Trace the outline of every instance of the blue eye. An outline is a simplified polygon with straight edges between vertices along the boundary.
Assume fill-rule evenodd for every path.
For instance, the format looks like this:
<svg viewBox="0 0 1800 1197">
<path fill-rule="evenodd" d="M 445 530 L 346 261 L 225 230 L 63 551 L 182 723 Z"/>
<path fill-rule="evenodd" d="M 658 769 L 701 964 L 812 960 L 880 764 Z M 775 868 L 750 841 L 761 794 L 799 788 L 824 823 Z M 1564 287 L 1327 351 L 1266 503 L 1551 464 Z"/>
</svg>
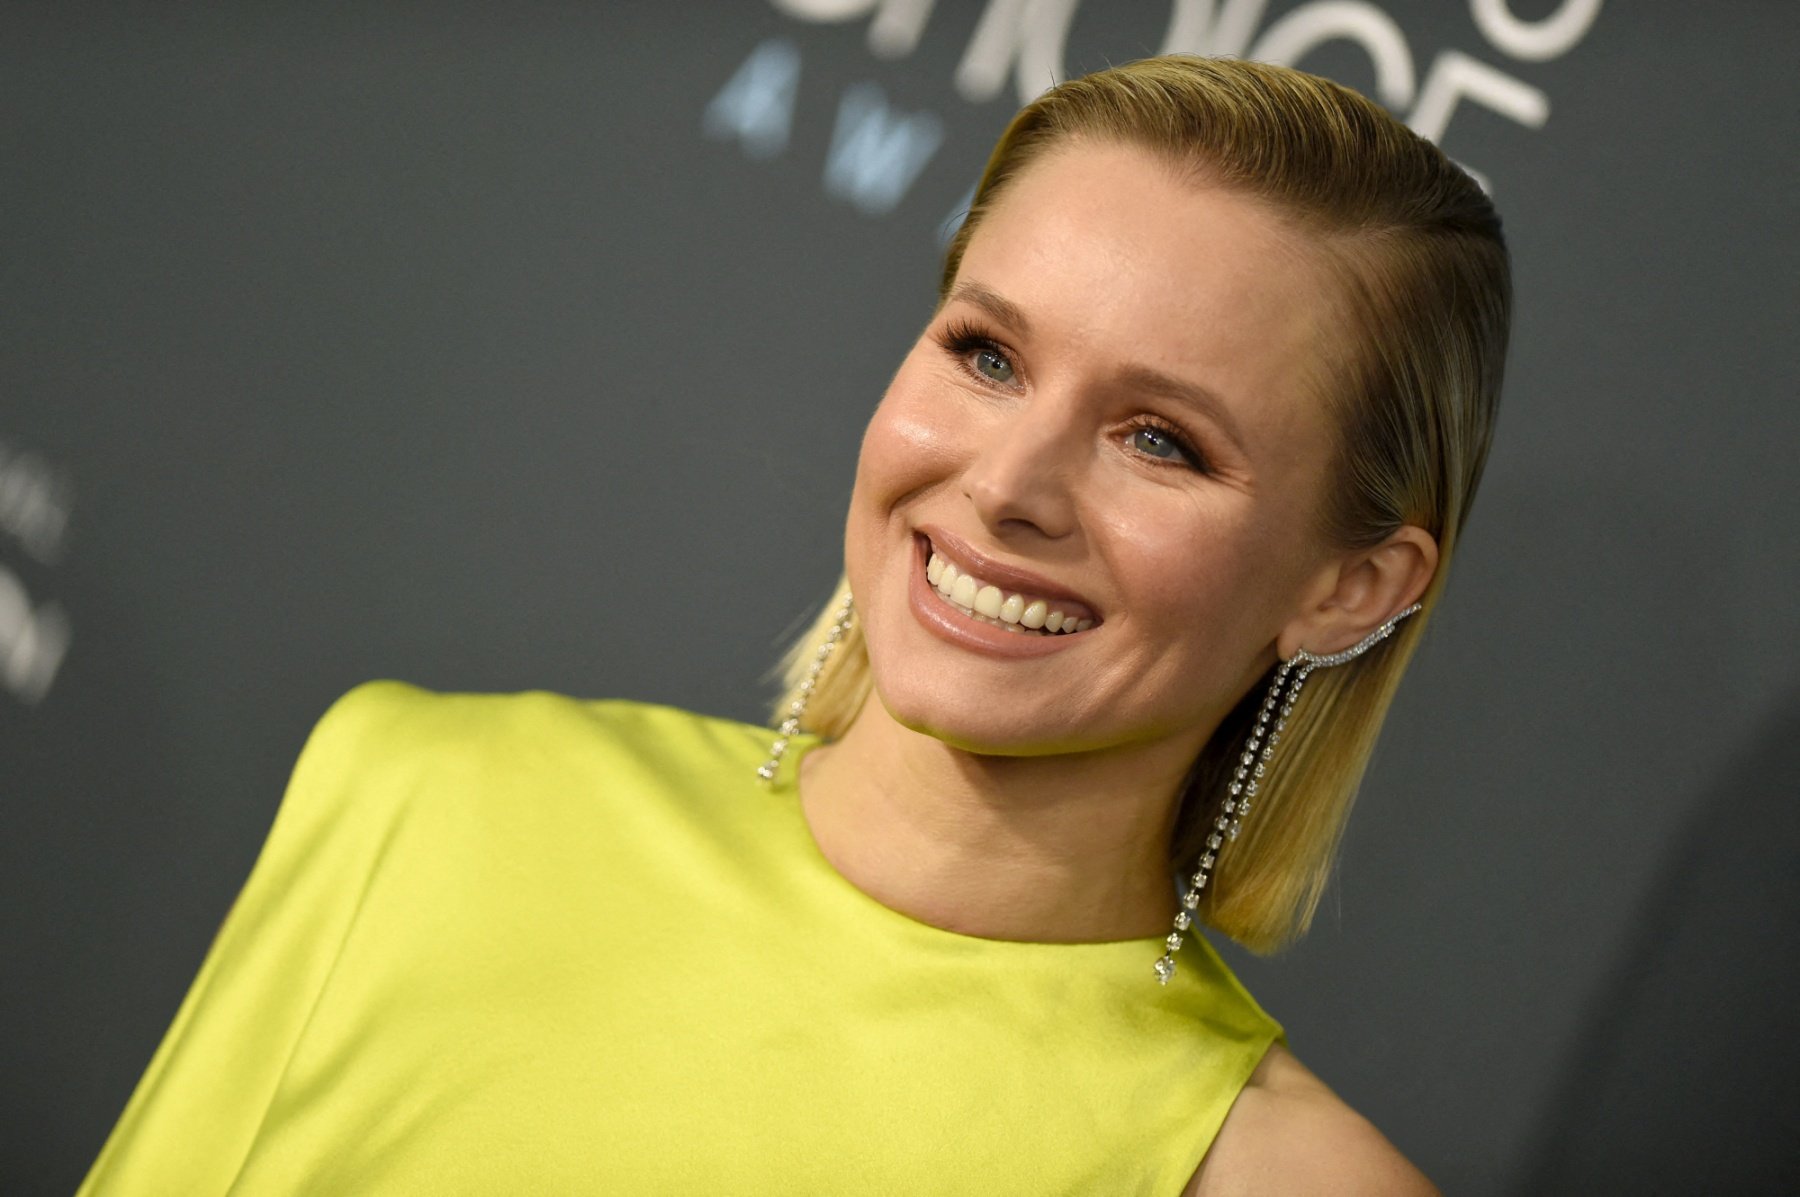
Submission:
<svg viewBox="0 0 1800 1197">
<path fill-rule="evenodd" d="M 1165 459 L 1180 459 L 1185 457 L 1185 453 L 1181 446 L 1165 433 L 1152 427 L 1140 427 L 1132 435 L 1132 445 L 1147 456 Z"/>
<path fill-rule="evenodd" d="M 1136 422 L 1129 438 L 1131 448 L 1144 456 L 1182 466 L 1204 473 L 1208 472 L 1201 456 L 1180 433 L 1146 417 Z"/>
<path fill-rule="evenodd" d="M 946 352 L 959 368 L 981 380 L 1012 388 L 1018 383 L 1017 372 L 1010 355 L 1000 343 L 971 324 L 959 322 L 950 324 L 938 337 Z"/>
<path fill-rule="evenodd" d="M 991 348 L 981 348 L 974 358 L 974 369 L 983 376 L 1003 384 L 1011 384 L 1014 380 L 1014 370 L 1011 364 L 1003 355 Z"/>
</svg>

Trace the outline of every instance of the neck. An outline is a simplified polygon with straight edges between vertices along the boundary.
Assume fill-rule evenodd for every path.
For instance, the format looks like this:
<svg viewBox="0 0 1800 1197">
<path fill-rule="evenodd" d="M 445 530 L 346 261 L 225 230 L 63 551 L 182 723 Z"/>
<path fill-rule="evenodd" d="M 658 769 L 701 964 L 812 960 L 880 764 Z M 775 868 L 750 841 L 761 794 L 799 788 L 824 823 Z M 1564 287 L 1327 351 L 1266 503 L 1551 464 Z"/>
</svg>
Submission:
<svg viewBox="0 0 1800 1197">
<path fill-rule="evenodd" d="M 1166 857 L 1183 779 L 1200 742 L 1163 741 L 1096 752 L 1048 756 L 992 756 L 967 752 L 898 725 L 872 695 L 843 738 L 807 753 L 800 770 L 800 804 L 822 855 L 853 885 L 890 908 L 930 925 L 982 938 L 1046 942 L 1091 942 L 1150 937 L 1165 933 L 1176 905 Z"/>
</svg>

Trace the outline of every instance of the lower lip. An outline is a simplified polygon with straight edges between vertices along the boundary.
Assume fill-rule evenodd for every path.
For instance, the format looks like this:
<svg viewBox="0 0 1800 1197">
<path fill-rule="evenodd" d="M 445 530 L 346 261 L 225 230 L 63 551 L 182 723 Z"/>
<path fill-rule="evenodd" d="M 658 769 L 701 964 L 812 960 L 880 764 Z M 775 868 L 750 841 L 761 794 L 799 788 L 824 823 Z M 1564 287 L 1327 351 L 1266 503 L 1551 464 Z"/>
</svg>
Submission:
<svg viewBox="0 0 1800 1197">
<path fill-rule="evenodd" d="M 930 583 L 926 575 L 927 555 L 926 541 L 919 537 L 915 542 L 915 562 L 910 572 L 909 589 L 910 606 L 915 617 L 927 630 L 949 643 L 991 656 L 1009 658 L 1039 657 L 1063 651 L 1083 638 L 1085 633 L 1043 635 L 1011 632 L 965 615 L 960 608 L 946 601 Z"/>
</svg>

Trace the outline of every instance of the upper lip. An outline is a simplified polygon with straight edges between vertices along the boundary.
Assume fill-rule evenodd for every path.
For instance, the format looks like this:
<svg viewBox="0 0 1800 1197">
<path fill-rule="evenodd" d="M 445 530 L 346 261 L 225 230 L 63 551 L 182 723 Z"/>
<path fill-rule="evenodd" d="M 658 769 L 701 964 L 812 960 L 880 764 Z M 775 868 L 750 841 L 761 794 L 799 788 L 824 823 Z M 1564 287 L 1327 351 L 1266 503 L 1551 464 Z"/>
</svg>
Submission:
<svg viewBox="0 0 1800 1197">
<path fill-rule="evenodd" d="M 960 571 L 1001 589 L 1046 599 L 1061 600 L 1066 606 L 1080 608 L 1079 615 L 1099 620 L 1099 612 L 1082 596 L 1037 573 L 998 561 L 985 555 L 957 536 L 939 527 L 919 526 L 918 532 L 929 540 L 930 546 Z"/>
</svg>

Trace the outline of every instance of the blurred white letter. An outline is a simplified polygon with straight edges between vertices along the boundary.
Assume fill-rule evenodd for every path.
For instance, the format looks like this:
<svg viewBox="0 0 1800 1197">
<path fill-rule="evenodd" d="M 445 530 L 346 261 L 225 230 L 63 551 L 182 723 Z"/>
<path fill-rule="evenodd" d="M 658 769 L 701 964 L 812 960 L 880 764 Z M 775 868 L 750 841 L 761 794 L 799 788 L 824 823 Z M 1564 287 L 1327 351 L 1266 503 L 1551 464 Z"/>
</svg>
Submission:
<svg viewBox="0 0 1800 1197">
<path fill-rule="evenodd" d="M 824 175 L 826 191 L 849 201 L 866 214 L 881 215 L 893 209 L 942 141 L 942 127 L 937 117 L 929 112 L 906 114 L 890 108 L 879 85 L 865 81 L 847 88 L 840 103 Z"/>
<path fill-rule="evenodd" d="M 1441 53 L 1426 78 L 1416 106 L 1407 122 L 1416 133 L 1434 142 L 1440 142 L 1459 99 L 1465 96 L 1528 127 L 1541 127 L 1548 118 L 1549 100 L 1542 91 L 1456 50 L 1446 50 Z"/>
<path fill-rule="evenodd" d="M 1214 0 L 1175 0 L 1160 54 L 1183 53 L 1189 54 L 1242 56 L 1266 7 L 1266 0 L 1226 0 L 1221 14 Z"/>
<path fill-rule="evenodd" d="M 1250 52 L 1250 58 L 1291 67 L 1315 47 L 1333 38 L 1347 38 L 1360 44 L 1372 59 L 1376 73 L 1376 95 L 1388 108 L 1400 112 L 1412 104 L 1416 83 L 1414 65 L 1404 34 L 1388 15 L 1362 0 L 1319 0 L 1288 13 L 1265 32 Z"/>
<path fill-rule="evenodd" d="M 1585 36 L 1595 22 L 1601 6 L 1601 0 L 1566 0 L 1554 14 L 1535 21 L 1523 21 L 1512 13 L 1506 0 L 1471 0 L 1472 15 L 1482 32 L 1493 45 L 1513 57 L 1524 61 L 1545 61 L 1566 53 Z"/>
<path fill-rule="evenodd" d="M 58 605 L 48 604 L 34 611 L 24 586 L 9 569 L 0 565 L 0 681 L 25 703 L 34 705 L 48 693 L 70 641 L 70 624 Z"/>
<path fill-rule="evenodd" d="M 800 62 L 799 51 L 785 39 L 769 39 L 758 45 L 709 104 L 703 117 L 703 130 L 708 136 L 722 140 L 738 139 L 749 157 L 769 159 L 782 151 L 787 143 L 797 91 Z"/>
<path fill-rule="evenodd" d="M 861 17 L 873 10 L 876 14 L 868 34 L 869 48 L 879 56 L 889 58 L 903 57 L 915 49 L 932 9 L 934 0 L 771 0 L 776 10 L 795 18 L 816 23 L 838 23 Z"/>
<path fill-rule="evenodd" d="M 982 102 L 994 98 L 1003 86 L 1009 67 L 1013 69 L 1019 103 L 1027 103 L 1063 79 L 1067 32 L 1078 0 L 990 0 L 955 74 L 957 89 L 968 101 Z"/>
</svg>

